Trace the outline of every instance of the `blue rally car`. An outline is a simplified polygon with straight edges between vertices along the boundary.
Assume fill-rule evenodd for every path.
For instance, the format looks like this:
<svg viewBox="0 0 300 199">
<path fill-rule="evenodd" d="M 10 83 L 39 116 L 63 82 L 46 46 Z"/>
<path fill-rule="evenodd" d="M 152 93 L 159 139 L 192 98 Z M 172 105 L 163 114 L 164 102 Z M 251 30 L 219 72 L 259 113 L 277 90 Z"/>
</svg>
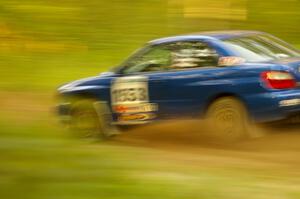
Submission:
<svg viewBox="0 0 300 199">
<path fill-rule="evenodd" d="M 103 73 L 98 76 L 75 81 L 61 86 L 58 90 L 61 101 L 58 106 L 59 113 L 62 119 L 78 132 L 84 132 L 86 136 L 98 136 L 106 138 L 116 133 L 119 126 L 142 124 L 157 121 L 186 118 L 199 119 L 206 119 L 210 121 L 216 134 L 232 139 L 240 139 L 252 136 L 249 124 L 265 123 L 290 119 L 300 123 L 300 75 L 300 55 L 299 51 L 283 41 L 269 34 L 255 31 L 219 31 L 217 32 L 208 32 L 164 38 L 151 41 L 132 55 L 123 63 L 108 72 Z"/>
</svg>

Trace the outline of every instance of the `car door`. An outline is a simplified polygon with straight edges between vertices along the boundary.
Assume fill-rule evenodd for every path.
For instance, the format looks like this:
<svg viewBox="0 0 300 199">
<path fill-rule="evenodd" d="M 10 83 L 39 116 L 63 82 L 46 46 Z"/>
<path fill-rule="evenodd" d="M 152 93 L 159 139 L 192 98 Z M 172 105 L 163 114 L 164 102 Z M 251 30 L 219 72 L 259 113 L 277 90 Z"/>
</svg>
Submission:
<svg viewBox="0 0 300 199">
<path fill-rule="evenodd" d="M 217 68 L 220 54 L 210 44 L 203 41 L 178 41 L 167 44 L 167 48 L 170 52 L 170 60 L 166 71 L 161 73 L 154 73 L 150 75 L 153 82 L 160 82 L 164 87 L 166 94 L 161 102 L 161 108 L 167 118 L 193 117 L 199 114 L 204 107 L 208 99 L 216 90 L 210 88 L 213 85 L 215 77 L 219 76 L 227 70 L 224 68 L 218 67 Z"/>
<path fill-rule="evenodd" d="M 114 79 L 111 84 L 111 104 L 115 120 L 119 123 L 129 124 L 130 123 L 142 123 L 154 120 L 155 119 L 163 119 L 167 113 L 165 109 L 169 99 L 169 91 L 167 77 L 163 75 L 168 69 L 171 59 L 171 51 L 164 45 L 150 45 L 139 51 L 121 66 L 118 72 L 119 76 Z"/>
</svg>

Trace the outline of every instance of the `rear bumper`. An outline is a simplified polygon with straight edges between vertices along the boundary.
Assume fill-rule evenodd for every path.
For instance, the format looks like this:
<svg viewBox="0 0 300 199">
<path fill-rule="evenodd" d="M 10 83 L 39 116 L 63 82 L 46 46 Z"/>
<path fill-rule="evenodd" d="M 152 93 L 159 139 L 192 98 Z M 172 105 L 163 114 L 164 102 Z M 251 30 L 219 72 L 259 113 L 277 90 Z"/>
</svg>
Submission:
<svg viewBox="0 0 300 199">
<path fill-rule="evenodd" d="M 274 92 L 261 94 L 250 96 L 246 99 L 248 108 L 250 114 L 256 122 L 267 122 L 288 120 L 300 123 L 300 119 L 298 121 L 298 117 L 300 118 L 300 90 L 294 90 L 282 91 L 278 91 Z"/>
<path fill-rule="evenodd" d="M 299 113 L 293 114 L 289 116 L 285 119 L 284 119 L 279 122 L 286 124 L 300 124 L 300 111 Z"/>
</svg>

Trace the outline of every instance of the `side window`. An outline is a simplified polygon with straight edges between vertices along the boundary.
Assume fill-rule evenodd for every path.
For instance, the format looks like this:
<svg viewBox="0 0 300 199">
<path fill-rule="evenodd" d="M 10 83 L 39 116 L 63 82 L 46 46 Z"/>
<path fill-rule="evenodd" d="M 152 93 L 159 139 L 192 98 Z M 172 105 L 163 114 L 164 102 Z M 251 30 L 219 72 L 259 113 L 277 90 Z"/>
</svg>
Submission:
<svg viewBox="0 0 300 199">
<path fill-rule="evenodd" d="M 171 60 L 172 58 L 172 63 L 169 68 L 177 69 L 194 68 L 202 67 L 217 66 L 218 60 L 218 55 L 216 51 L 212 48 L 207 45 L 207 44 L 200 42 L 196 41 L 198 42 L 179 42 L 171 44 L 170 45 L 171 50 L 172 48 Z"/>
<path fill-rule="evenodd" d="M 143 50 L 142 53 L 138 53 L 134 56 L 124 65 L 127 65 L 123 68 L 122 73 L 127 74 L 139 72 L 143 72 L 160 71 L 167 70 L 171 62 L 171 53 L 167 46 L 163 45 L 159 45 L 157 46 L 152 46 L 148 47 L 148 49 Z"/>
<path fill-rule="evenodd" d="M 196 41 L 189 42 L 183 41 L 185 42 L 177 42 L 147 47 L 143 49 L 128 60 L 125 65 L 121 71 L 124 74 L 128 74 L 142 72 L 167 71 L 168 70 L 205 67 L 218 66 L 218 56 L 217 52 L 206 44 L 202 42 Z"/>
</svg>

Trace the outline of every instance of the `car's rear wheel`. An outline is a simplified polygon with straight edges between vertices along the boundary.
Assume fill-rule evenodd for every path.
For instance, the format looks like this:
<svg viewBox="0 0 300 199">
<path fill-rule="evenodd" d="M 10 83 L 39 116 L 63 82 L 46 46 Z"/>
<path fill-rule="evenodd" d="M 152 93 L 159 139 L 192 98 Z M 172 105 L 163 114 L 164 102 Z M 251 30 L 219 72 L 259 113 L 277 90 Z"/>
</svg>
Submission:
<svg viewBox="0 0 300 199">
<path fill-rule="evenodd" d="M 70 126 L 73 133 L 77 136 L 83 138 L 89 138 L 96 139 L 105 140 L 111 137 L 116 134 L 117 134 L 115 128 L 111 124 L 111 114 L 109 113 L 105 103 L 96 102 L 92 100 L 81 100 L 74 103 L 71 110 L 71 121 Z"/>
<path fill-rule="evenodd" d="M 209 107 L 207 113 L 207 118 L 209 123 L 211 136 L 219 140 L 232 142 L 233 141 L 237 141 L 252 137 L 258 137 L 254 135 L 258 132 L 254 132 L 255 125 L 251 122 L 249 118 L 248 113 L 243 103 L 237 99 L 233 97 L 223 97 L 214 101 Z"/>
</svg>

